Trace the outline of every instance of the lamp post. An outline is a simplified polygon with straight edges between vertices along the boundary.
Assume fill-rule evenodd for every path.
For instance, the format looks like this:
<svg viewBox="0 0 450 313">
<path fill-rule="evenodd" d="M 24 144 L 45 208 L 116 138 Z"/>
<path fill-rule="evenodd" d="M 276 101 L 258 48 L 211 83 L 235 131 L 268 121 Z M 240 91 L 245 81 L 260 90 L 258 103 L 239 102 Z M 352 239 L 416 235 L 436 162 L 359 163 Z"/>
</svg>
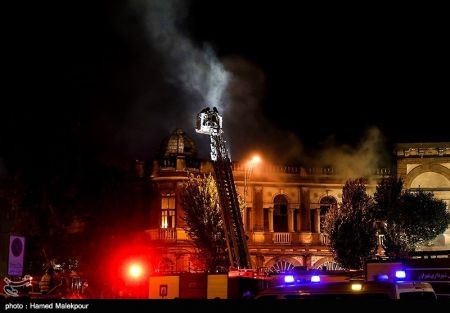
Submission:
<svg viewBox="0 0 450 313">
<path fill-rule="evenodd" d="M 376 230 L 377 244 L 376 256 L 381 257 L 379 258 L 385 257 L 385 251 L 383 245 L 382 238 L 384 235 L 384 231 L 385 223 L 379 220 L 376 220 L 375 223 Z"/>
<path fill-rule="evenodd" d="M 247 199 L 246 199 L 248 191 L 248 183 L 252 174 L 253 170 L 255 166 L 256 165 L 261 162 L 261 158 L 257 155 L 254 155 L 250 160 L 246 162 L 244 170 L 244 196 L 243 194 L 245 206 L 243 211 L 241 213 L 242 218 L 245 226 L 245 224 L 246 216 L 245 211 L 247 207 Z"/>
<path fill-rule="evenodd" d="M 246 199 L 248 188 L 248 183 L 254 168 L 256 164 L 257 164 L 261 162 L 261 158 L 257 155 L 254 155 L 246 164 L 244 172 L 244 201 L 246 204 Z"/>
</svg>

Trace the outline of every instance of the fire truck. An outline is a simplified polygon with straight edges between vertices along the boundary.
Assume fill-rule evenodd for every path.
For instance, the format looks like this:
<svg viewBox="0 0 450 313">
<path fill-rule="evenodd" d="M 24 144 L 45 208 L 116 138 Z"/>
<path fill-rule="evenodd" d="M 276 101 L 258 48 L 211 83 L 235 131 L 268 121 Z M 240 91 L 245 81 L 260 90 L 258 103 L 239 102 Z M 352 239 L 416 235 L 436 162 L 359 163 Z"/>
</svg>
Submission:
<svg viewBox="0 0 450 313">
<path fill-rule="evenodd" d="M 211 159 L 213 162 L 216 183 L 218 191 L 224 225 L 226 239 L 231 267 L 238 269 L 251 269 L 251 263 L 241 216 L 239 203 L 232 172 L 231 161 L 226 146 L 223 134 L 222 123 L 222 118 L 215 107 L 211 110 L 207 107 L 198 114 L 197 119 L 196 132 L 198 133 L 210 135 Z"/>
<path fill-rule="evenodd" d="M 430 283 L 434 290 L 438 299 L 450 300 L 450 250 L 445 250 L 441 251 L 425 251 L 411 252 L 407 258 L 400 259 L 368 260 L 365 265 L 364 272 L 367 281 L 393 281 L 398 280 Z"/>
<path fill-rule="evenodd" d="M 242 298 L 254 294 L 260 290 L 268 287 L 270 279 L 262 272 L 252 269 L 252 267 L 241 215 L 238 197 L 232 171 L 232 166 L 224 138 L 223 125 L 223 120 L 215 106 L 213 109 L 205 108 L 197 115 L 196 132 L 210 136 L 210 145 L 216 184 L 218 191 L 230 265 L 229 273 L 222 274 L 208 274 L 182 273 L 174 275 L 154 275 L 150 277 L 149 288 L 149 297 L 155 299 L 192 298 Z"/>
</svg>

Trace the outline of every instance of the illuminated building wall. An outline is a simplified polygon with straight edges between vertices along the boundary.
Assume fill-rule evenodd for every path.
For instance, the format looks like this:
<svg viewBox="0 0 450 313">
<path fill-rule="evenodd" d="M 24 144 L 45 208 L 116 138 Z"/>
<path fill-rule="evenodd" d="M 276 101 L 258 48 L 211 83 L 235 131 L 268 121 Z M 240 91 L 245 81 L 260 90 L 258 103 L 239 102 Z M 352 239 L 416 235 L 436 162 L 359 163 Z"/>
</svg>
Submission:
<svg viewBox="0 0 450 313">
<path fill-rule="evenodd" d="M 250 177 L 246 176 L 246 163 L 234 162 L 233 173 L 238 193 L 245 196 L 247 207 L 242 214 L 253 266 L 276 272 L 285 270 L 295 266 L 306 266 L 310 268 L 321 268 L 325 266 L 329 269 L 337 267 L 327 246 L 327 239 L 321 228 L 324 215 L 329 207 L 342 202 L 342 189 L 348 177 L 341 176 L 330 167 L 316 168 L 274 165 L 265 163 L 253 168 Z M 197 266 L 191 261 L 192 246 L 189 238 L 183 230 L 183 209 L 179 197 L 181 184 L 187 177 L 188 173 L 211 173 L 213 169 L 210 161 L 196 159 L 196 144 L 180 130 L 177 130 L 163 142 L 161 158 L 153 162 L 153 170 L 150 178 L 154 201 L 153 200 L 150 228 L 147 232 L 153 244 L 157 244 L 164 248 L 159 271 L 169 268 L 175 271 L 193 271 Z M 407 188 L 425 187 L 433 190 L 438 197 L 450 203 L 450 150 L 436 150 L 438 153 L 424 157 L 402 154 L 399 147 L 397 174 L 405 179 Z M 376 181 L 384 175 L 391 175 L 390 169 L 373 169 L 372 185 L 367 186 L 368 193 L 374 193 Z M 447 233 L 438 238 L 440 244 L 449 244 Z"/>
<path fill-rule="evenodd" d="M 436 198 L 443 200 L 447 203 L 447 210 L 450 210 L 450 142 L 445 143 L 417 143 L 399 144 L 396 146 L 397 164 L 397 176 L 402 177 L 405 182 L 405 187 L 411 190 L 420 189 L 433 192 Z M 450 227 L 446 232 L 435 239 L 432 246 L 420 248 L 424 250 L 441 250 L 450 248 Z"/>
</svg>

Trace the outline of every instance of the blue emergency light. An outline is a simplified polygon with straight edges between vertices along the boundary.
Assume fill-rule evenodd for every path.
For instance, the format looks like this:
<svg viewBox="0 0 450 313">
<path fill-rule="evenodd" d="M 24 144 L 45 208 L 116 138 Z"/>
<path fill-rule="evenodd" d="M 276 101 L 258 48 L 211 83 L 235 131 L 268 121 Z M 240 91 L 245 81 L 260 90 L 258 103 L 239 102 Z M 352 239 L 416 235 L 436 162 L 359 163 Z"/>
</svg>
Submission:
<svg viewBox="0 0 450 313">
<path fill-rule="evenodd" d="M 376 276 L 376 279 L 379 281 L 388 281 L 389 279 L 388 275 L 386 274 L 380 274 Z"/>
<path fill-rule="evenodd" d="M 314 275 L 312 276 L 311 277 L 311 282 L 314 283 L 320 283 L 320 276 L 318 275 Z"/>
<path fill-rule="evenodd" d="M 287 283 L 293 283 L 294 281 L 294 276 L 292 275 L 288 275 L 284 276 L 284 282 Z"/>
<path fill-rule="evenodd" d="M 406 272 L 403 270 L 397 270 L 395 273 L 395 277 L 398 279 L 402 279 L 406 278 Z"/>
</svg>

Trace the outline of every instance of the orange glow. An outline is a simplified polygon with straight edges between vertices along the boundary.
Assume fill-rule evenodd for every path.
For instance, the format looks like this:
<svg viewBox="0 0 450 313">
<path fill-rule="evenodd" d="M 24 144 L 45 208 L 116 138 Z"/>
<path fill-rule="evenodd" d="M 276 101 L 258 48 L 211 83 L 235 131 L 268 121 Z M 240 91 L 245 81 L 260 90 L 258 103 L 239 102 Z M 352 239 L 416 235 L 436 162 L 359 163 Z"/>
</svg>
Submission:
<svg viewBox="0 0 450 313">
<path fill-rule="evenodd" d="M 247 166 L 252 167 L 260 163 L 261 163 L 262 160 L 260 156 L 255 154 L 255 156 L 254 154 L 251 158 L 247 163 Z"/>
<path fill-rule="evenodd" d="M 354 291 L 361 291 L 362 289 L 362 285 L 359 283 L 355 283 L 351 285 L 351 289 Z"/>
<path fill-rule="evenodd" d="M 258 155 L 254 155 L 251 160 L 250 162 L 253 164 L 256 164 L 261 162 L 261 157 Z"/>
</svg>

